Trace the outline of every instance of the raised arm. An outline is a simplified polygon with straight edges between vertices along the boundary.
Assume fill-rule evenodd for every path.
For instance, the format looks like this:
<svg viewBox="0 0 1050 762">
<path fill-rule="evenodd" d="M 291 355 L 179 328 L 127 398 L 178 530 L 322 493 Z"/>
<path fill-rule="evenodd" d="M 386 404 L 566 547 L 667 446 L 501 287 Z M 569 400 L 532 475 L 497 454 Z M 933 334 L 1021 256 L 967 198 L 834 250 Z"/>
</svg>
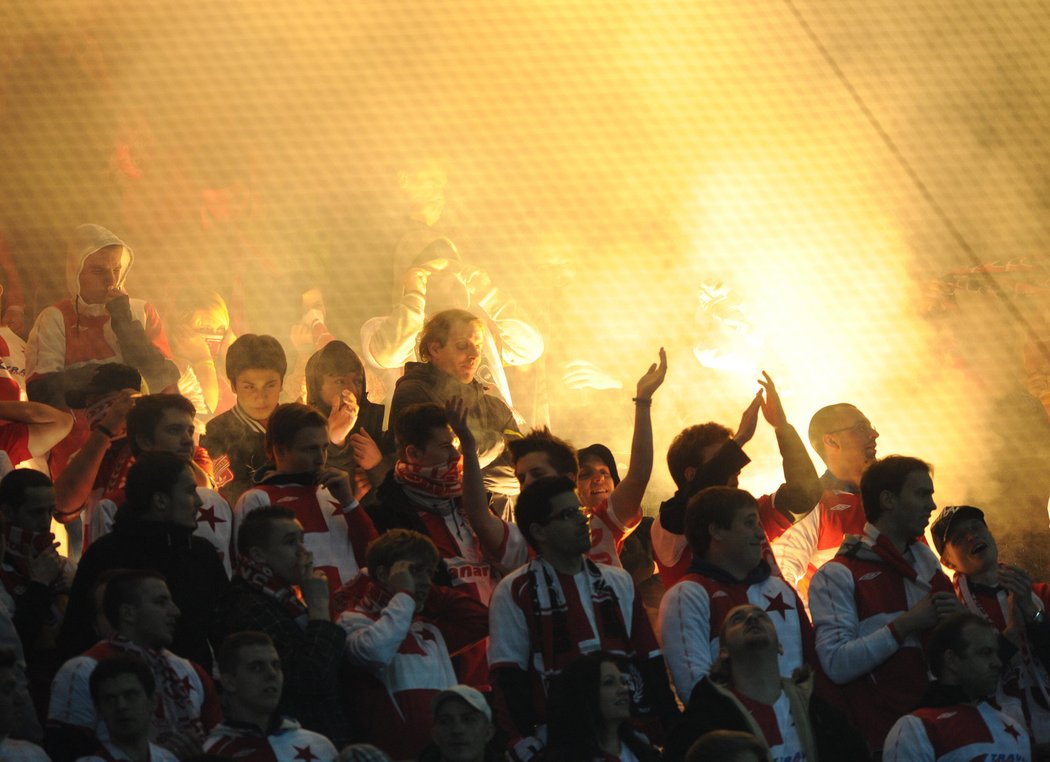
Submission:
<svg viewBox="0 0 1050 762">
<path fill-rule="evenodd" d="M 506 527 L 503 521 L 489 510 L 474 436 L 467 424 L 467 407 L 461 397 L 454 397 L 445 404 L 445 412 L 453 431 L 460 440 L 460 447 L 463 459 L 463 485 L 462 506 L 467 518 L 478 537 L 481 547 L 490 558 L 499 558 L 506 535 Z"/>
<path fill-rule="evenodd" d="M 636 390 L 634 427 L 628 471 L 610 495 L 609 503 L 617 518 L 624 527 L 632 527 L 641 520 L 641 502 L 651 475 L 653 462 L 653 443 L 651 414 L 652 396 L 662 384 L 666 376 L 667 368 L 666 354 L 662 346 L 659 351 L 659 362 L 651 365 L 648 370 L 638 381 Z"/>
<path fill-rule="evenodd" d="M 819 477 L 803 441 L 793 426 L 789 423 L 780 398 L 773 381 L 764 370 L 763 379 L 757 380 L 764 390 L 764 399 L 761 407 L 764 418 L 774 429 L 782 459 L 785 482 L 777 491 L 776 509 L 792 522 L 795 515 L 808 513 L 818 502 L 822 493 L 822 488 Z"/>
<path fill-rule="evenodd" d="M 39 402 L 0 401 L 0 418 L 7 421 L 26 424 L 28 429 L 28 449 L 34 457 L 44 455 L 55 445 L 68 435 L 74 425 L 73 416 L 69 413 Z"/>
</svg>

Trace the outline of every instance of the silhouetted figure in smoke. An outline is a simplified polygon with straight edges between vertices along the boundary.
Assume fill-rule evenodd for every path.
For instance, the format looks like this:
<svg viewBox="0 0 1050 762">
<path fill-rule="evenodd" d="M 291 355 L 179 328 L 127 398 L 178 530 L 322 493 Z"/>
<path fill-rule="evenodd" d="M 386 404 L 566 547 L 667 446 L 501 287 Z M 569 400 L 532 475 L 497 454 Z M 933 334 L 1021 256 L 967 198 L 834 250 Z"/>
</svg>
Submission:
<svg viewBox="0 0 1050 762">
<path fill-rule="evenodd" d="M 538 330 L 510 297 L 496 287 L 485 271 L 462 261 L 456 245 L 442 233 L 433 228 L 443 212 L 445 176 L 440 167 L 429 165 L 416 172 L 402 174 L 401 183 L 409 198 L 411 224 L 397 243 L 394 256 L 395 271 L 391 314 L 367 320 L 361 331 L 362 359 L 376 369 L 396 372 L 416 358 L 417 341 L 426 320 L 443 310 L 466 309 L 479 319 L 482 332 L 481 353 L 476 378 L 511 407 L 513 403 L 504 366 L 525 366 L 538 360 L 544 351 L 544 341 Z M 393 387 L 396 374 L 385 382 L 388 389 Z"/>
</svg>

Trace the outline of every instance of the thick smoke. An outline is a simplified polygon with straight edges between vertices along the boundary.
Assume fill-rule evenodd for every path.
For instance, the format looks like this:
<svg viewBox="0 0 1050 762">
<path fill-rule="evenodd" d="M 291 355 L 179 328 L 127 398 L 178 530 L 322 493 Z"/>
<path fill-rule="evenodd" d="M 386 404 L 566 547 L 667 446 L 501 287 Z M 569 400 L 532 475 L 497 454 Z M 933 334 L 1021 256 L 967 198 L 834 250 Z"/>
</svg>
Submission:
<svg viewBox="0 0 1050 762">
<path fill-rule="evenodd" d="M 304 290 L 321 285 L 335 332 L 356 345 L 360 324 L 390 308 L 394 241 L 409 203 L 399 174 L 440 165 L 446 178 L 440 228 L 531 315 L 548 339 L 543 363 L 519 374 L 524 409 L 580 445 L 606 440 L 626 464 L 633 384 L 664 345 L 672 368 L 654 406 L 657 459 L 650 508 L 672 490 L 660 458 L 675 431 L 712 418 L 735 426 L 761 368 L 771 372 L 800 431 L 818 406 L 848 399 L 862 408 L 881 432 L 880 451 L 921 455 L 935 463 L 939 502 L 976 502 L 1010 535 L 1009 552 L 1036 562 L 1046 523 L 1048 416 L 1028 390 L 1038 388 L 1040 348 L 1026 343 L 1025 324 L 1046 330 L 1042 241 L 1046 233 L 1049 95 L 1045 9 L 1041 4 L 946 2 L 791 3 L 784 0 L 726 4 L 517 0 L 357 0 L 351 3 L 55 1 L 9 7 L 0 55 L 0 236 L 15 265 L 6 269 L 7 300 L 21 295 L 31 314 L 63 295 L 64 239 L 77 223 L 93 220 L 120 233 L 139 255 L 130 287 L 160 303 L 187 284 L 207 283 L 241 306 L 249 328 L 287 339 Z M 956 278 L 956 298 L 935 300 L 929 282 L 980 263 L 1025 258 L 1035 269 L 994 275 L 1008 299 L 991 292 L 984 278 Z M 757 493 L 775 488 L 780 469 L 771 432 L 760 427 L 742 483 Z M 568 389 L 561 378 L 582 365 L 616 389 Z M 840 78 L 791 10 L 795 6 L 841 72 Z"/>
</svg>

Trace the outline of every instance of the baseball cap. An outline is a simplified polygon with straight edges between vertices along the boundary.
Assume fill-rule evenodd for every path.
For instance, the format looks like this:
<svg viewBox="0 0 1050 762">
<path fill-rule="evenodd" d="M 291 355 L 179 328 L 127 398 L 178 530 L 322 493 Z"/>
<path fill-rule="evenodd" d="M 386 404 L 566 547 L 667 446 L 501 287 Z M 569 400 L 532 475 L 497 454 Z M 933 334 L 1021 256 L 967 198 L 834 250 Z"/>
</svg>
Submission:
<svg viewBox="0 0 1050 762">
<path fill-rule="evenodd" d="M 943 555 L 944 547 L 951 537 L 951 529 L 962 521 L 970 519 L 977 519 L 986 524 L 983 511 L 973 506 L 962 505 L 960 506 L 946 506 L 933 521 L 930 529 L 934 545 L 939 555 Z"/>
<path fill-rule="evenodd" d="M 469 686 L 458 684 L 441 692 L 433 699 L 432 710 L 435 715 L 440 705 L 446 700 L 452 698 L 457 698 L 465 702 L 472 708 L 481 713 L 491 722 L 492 718 L 492 712 L 485 698 L 481 692 Z"/>
</svg>

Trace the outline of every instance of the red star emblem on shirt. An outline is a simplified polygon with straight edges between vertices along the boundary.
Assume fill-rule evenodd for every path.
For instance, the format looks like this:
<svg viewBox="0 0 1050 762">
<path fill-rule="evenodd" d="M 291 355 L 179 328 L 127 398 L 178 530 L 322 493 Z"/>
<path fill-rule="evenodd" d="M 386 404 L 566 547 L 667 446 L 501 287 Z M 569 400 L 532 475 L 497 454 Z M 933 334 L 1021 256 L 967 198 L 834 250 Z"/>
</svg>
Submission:
<svg viewBox="0 0 1050 762">
<path fill-rule="evenodd" d="M 226 523 L 225 519 L 216 516 L 214 507 L 203 507 L 199 510 L 196 522 L 198 525 L 203 521 L 208 523 L 213 532 L 217 523 Z"/>
<path fill-rule="evenodd" d="M 783 593 L 778 593 L 775 597 L 764 593 L 764 595 L 770 603 L 764 611 L 771 612 L 778 612 L 786 621 L 786 612 L 790 610 L 790 608 L 783 599 Z"/>
<path fill-rule="evenodd" d="M 319 757 L 313 754 L 311 748 L 308 744 L 306 747 L 301 747 L 293 746 L 296 752 L 294 759 L 301 760 L 305 760 L 308 762 L 319 759 Z"/>
<path fill-rule="evenodd" d="M 1011 724 L 1007 723 L 1004 726 L 1004 731 L 1013 737 L 1015 741 L 1019 739 L 1019 733 Z"/>
</svg>

